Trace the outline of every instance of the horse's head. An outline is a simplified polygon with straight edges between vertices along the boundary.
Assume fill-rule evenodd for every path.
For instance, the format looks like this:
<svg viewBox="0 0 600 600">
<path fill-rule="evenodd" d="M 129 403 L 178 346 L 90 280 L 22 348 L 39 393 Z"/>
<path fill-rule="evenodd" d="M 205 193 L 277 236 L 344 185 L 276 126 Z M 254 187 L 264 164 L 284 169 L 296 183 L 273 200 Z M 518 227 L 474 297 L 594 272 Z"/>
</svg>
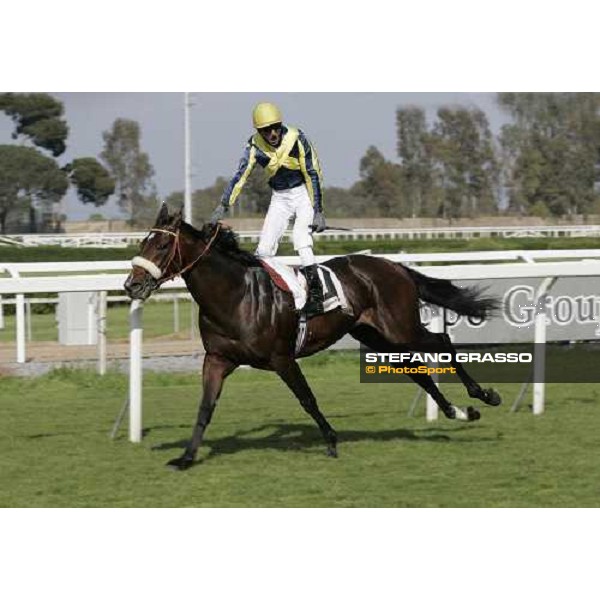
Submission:
<svg viewBox="0 0 600 600">
<path fill-rule="evenodd" d="M 178 211 L 170 216 L 167 205 L 163 203 L 155 224 L 141 244 L 139 253 L 132 261 L 133 267 L 124 285 L 125 290 L 131 299 L 145 300 L 165 281 L 176 275 L 181 268 L 181 259 L 179 247 L 179 232 L 182 220 L 182 210 Z"/>
</svg>

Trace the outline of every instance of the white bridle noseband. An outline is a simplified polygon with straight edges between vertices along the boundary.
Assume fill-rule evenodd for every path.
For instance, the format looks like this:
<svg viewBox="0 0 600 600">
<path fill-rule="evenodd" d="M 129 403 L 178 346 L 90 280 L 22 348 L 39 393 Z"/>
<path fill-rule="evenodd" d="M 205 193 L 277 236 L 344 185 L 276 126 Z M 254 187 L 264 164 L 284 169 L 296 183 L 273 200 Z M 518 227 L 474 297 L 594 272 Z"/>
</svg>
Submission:
<svg viewBox="0 0 600 600">
<path fill-rule="evenodd" d="M 162 277 L 162 272 L 160 268 L 151 261 L 140 256 L 135 256 L 131 262 L 132 266 L 136 266 L 140 267 L 149 273 L 154 279 L 158 280 Z"/>
</svg>

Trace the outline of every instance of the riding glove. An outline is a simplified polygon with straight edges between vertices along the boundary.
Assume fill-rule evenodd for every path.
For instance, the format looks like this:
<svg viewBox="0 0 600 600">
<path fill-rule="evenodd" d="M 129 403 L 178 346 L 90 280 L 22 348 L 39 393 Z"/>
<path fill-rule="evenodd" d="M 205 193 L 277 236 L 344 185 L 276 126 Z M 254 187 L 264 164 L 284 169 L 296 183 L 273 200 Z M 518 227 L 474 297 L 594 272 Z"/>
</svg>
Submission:
<svg viewBox="0 0 600 600">
<path fill-rule="evenodd" d="M 228 206 L 221 204 L 214 210 L 211 216 L 210 221 L 211 224 L 215 225 L 217 222 L 222 220 L 228 212 L 229 210 Z"/>
<path fill-rule="evenodd" d="M 312 227 L 313 232 L 318 233 L 325 231 L 327 227 L 324 215 L 322 212 L 315 212 Z"/>
</svg>

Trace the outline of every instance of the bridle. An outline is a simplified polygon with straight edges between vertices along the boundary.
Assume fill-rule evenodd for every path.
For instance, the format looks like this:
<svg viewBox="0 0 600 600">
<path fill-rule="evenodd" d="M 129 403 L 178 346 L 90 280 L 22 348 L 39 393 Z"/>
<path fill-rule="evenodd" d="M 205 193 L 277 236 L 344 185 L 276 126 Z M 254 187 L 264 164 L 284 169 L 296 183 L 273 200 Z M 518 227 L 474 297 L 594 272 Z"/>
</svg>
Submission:
<svg viewBox="0 0 600 600">
<path fill-rule="evenodd" d="M 176 232 L 165 229 L 157 228 L 152 228 L 149 233 L 163 233 L 174 237 L 175 241 L 172 245 L 166 264 L 162 269 L 147 259 L 137 256 L 132 260 L 132 265 L 141 267 L 155 277 L 158 285 L 182 275 L 192 269 L 208 252 L 216 238 L 221 228 L 221 224 L 219 221 L 212 236 L 204 248 L 200 255 L 195 258 L 192 262 L 171 275 L 163 276 L 161 275 L 168 271 L 176 256 L 180 266 L 183 262 L 181 254 L 180 239 L 179 235 L 180 229 Z M 154 276 L 158 273 L 158 277 Z"/>
</svg>

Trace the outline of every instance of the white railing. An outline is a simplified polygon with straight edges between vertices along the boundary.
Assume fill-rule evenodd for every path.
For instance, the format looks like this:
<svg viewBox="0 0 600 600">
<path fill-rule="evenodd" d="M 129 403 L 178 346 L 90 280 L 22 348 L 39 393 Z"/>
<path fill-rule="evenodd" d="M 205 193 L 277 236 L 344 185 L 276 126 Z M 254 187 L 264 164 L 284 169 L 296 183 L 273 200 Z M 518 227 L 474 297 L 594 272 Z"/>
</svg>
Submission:
<svg viewBox="0 0 600 600">
<path fill-rule="evenodd" d="M 3 271 L 11 273 L 48 273 L 99 272 L 126 271 L 132 267 L 130 261 L 71 261 L 69 262 L 36 262 L 0 263 L 0 273 Z"/>
<path fill-rule="evenodd" d="M 439 227 L 417 228 L 355 228 L 350 231 L 332 230 L 318 234 L 319 239 L 332 240 L 364 240 L 459 239 L 466 239 L 496 237 L 510 238 L 535 237 L 600 237 L 600 225 L 573 225 L 571 226 L 501 226 L 479 227 Z M 0 243 L 19 245 L 29 247 L 44 245 L 58 245 L 64 247 L 124 247 L 137 244 L 146 236 L 146 232 L 93 233 L 75 234 L 31 234 L 9 235 L 0 237 Z M 239 238 L 244 241 L 257 242 L 261 231 L 238 231 Z M 284 239 L 290 241 L 292 232 L 287 231 Z"/>
<path fill-rule="evenodd" d="M 600 260 L 586 260 L 582 261 L 569 261 L 538 263 L 508 263 L 488 265 L 470 264 L 419 267 L 419 271 L 433 277 L 456 280 L 502 279 L 509 278 L 527 278 L 589 276 L 600 276 Z M 126 278 L 124 274 L 97 274 L 68 276 L 13 278 L 0 278 L 0 294 L 24 294 L 92 291 L 109 291 L 122 290 Z M 162 284 L 161 289 L 180 289 L 186 286 L 180 277 Z M 399 262 L 403 255 L 373 255 L 379 258 L 385 258 Z M 299 264 L 299 260 L 294 257 L 285 262 Z"/>
<path fill-rule="evenodd" d="M 446 279 L 467 280 L 521 278 L 540 278 L 544 280 L 537 290 L 536 300 L 539 307 L 546 307 L 544 300 L 549 288 L 557 278 L 570 277 L 600 277 L 600 260 L 578 260 L 570 261 L 535 263 L 530 262 L 497 264 L 454 264 L 446 266 L 430 266 L 418 268 L 425 274 Z M 45 277 L 21 277 L 12 270 L 12 277 L 0 278 L 0 295 L 14 294 L 21 298 L 26 294 L 86 291 L 106 292 L 122 290 L 126 274 L 64 275 Z M 130 439 L 138 442 L 141 438 L 141 376 L 142 317 L 143 303 L 134 300 L 131 304 L 130 354 Z M 533 397 L 534 414 L 540 414 L 544 409 L 545 383 L 534 376 Z M 17 303 L 17 346 L 20 338 L 23 345 L 17 352 L 17 360 L 23 363 L 25 359 L 24 344 L 25 337 L 24 312 Z M 535 321 L 535 334 L 536 350 L 545 341 L 546 313 L 539 311 Z M 383 256 L 392 261 L 403 262 L 410 257 L 410 262 L 430 262 L 432 255 L 405 255 L 398 254 Z M 163 289 L 181 289 L 185 287 L 183 280 L 178 278 L 163 285 Z M 430 324 L 433 331 L 443 331 L 443 315 L 438 315 Z M 428 399 L 428 419 L 437 418 L 437 411 L 432 401 Z M 535 356 L 535 366 L 543 372 L 544 364 L 543 357 Z M 286 263 L 298 263 L 297 257 L 284 257 Z M 34 264 L 35 273 L 44 271 L 42 264 Z M 587 251 L 576 251 L 577 258 L 588 256 Z M 435 255 L 436 259 L 443 260 L 444 255 Z M 500 260 L 497 252 L 492 260 Z M 100 270 L 96 263 L 93 270 Z"/>
<path fill-rule="evenodd" d="M 401 254 L 381 255 L 390 260 L 407 264 L 417 264 L 442 262 L 446 263 L 516 261 L 532 262 L 543 260 L 600 258 L 600 250 L 588 249 L 586 250 L 544 250 L 522 251 L 497 251 L 438 253 Z M 71 262 L 60 262 L 0 263 L 0 278 L 3 274 L 16 279 L 30 274 L 95 273 L 128 272 L 131 267 L 130 261 L 73 261 Z M 27 334 L 29 330 L 28 313 L 24 293 L 17 293 L 15 300 L 16 312 L 17 362 L 21 363 L 26 361 L 25 346 Z M 88 291 L 90 280 L 80 279 L 69 284 L 80 288 L 73 290 L 59 290 L 57 291 Z M 48 293 L 56 293 L 57 282 L 47 281 L 42 285 L 48 286 L 44 291 Z M 282 262 L 293 265 L 299 264 L 299 257 L 279 257 Z M 2 292 L 0 292 L 0 329 L 4 329 L 4 320 Z M 320 255 L 317 259 L 322 262 L 335 257 Z M 116 280 L 112 279 L 110 284 L 120 280 L 118 276 Z M 119 286 L 113 289 L 123 289 Z M 111 287 L 105 289 L 114 291 Z"/>
<path fill-rule="evenodd" d="M 567 259 L 580 260 L 600 258 L 600 249 L 586 249 L 582 250 L 547 250 L 501 251 L 422 253 L 414 254 L 406 253 L 379 255 L 392 261 L 413 265 L 442 262 L 447 263 L 523 261 L 527 263 L 542 261 Z M 2 275 L 9 276 L 15 279 L 32 274 L 97 273 L 128 272 L 131 267 L 130 261 L 76 261 L 78 262 L 18 263 L 0 263 L 0 281 Z M 27 326 L 27 306 L 24 300 L 24 292 L 18 292 L 14 302 L 16 306 L 17 350 L 17 362 L 25 362 L 25 342 Z M 97 274 L 72 281 L 69 285 L 75 288 L 70 290 L 58 289 L 62 284 L 49 280 L 39 283 L 44 286 L 43 293 L 57 293 L 61 291 L 90 291 L 90 283 L 97 280 Z M 279 258 L 285 264 L 298 265 L 299 261 L 297 256 Z M 0 290 L 0 329 L 4 327 L 2 294 Z M 122 280 L 115 273 L 111 279 L 100 285 L 111 285 Z M 335 256 L 321 255 L 317 257 L 320 263 L 335 257 Z M 447 268 L 445 267 L 441 277 L 449 277 Z M 123 288 L 119 286 L 115 288 L 106 287 L 106 290 L 112 291 Z"/>
</svg>

